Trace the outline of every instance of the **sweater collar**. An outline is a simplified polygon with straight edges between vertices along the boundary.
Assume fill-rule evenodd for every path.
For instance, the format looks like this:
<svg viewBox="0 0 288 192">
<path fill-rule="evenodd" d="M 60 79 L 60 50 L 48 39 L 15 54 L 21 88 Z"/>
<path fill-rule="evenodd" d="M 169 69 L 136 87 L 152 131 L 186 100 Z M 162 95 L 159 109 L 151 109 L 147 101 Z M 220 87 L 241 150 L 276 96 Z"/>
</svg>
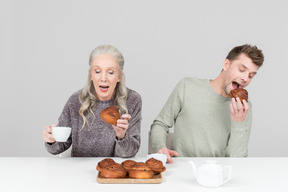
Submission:
<svg viewBox="0 0 288 192">
<path fill-rule="evenodd" d="M 109 100 L 98 100 L 97 103 L 100 104 L 112 104 L 114 100 L 115 99 L 111 99 Z"/>
<path fill-rule="evenodd" d="M 220 102 L 226 102 L 231 100 L 231 99 L 230 97 L 226 97 L 219 94 L 214 90 L 210 84 L 210 81 L 212 80 L 207 79 L 206 83 L 208 88 L 208 92 L 212 95 L 213 95 L 216 100 Z"/>
</svg>

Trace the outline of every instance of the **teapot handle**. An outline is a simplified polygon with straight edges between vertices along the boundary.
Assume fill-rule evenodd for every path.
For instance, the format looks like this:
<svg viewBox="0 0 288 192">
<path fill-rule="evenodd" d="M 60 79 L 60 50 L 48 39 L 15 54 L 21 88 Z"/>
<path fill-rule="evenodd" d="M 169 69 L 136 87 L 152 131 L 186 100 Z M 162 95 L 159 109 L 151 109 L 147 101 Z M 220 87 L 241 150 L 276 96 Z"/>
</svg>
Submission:
<svg viewBox="0 0 288 192">
<path fill-rule="evenodd" d="M 228 176 L 223 182 L 223 184 L 230 180 L 231 178 L 232 166 L 225 166 L 223 170 L 224 173 L 226 169 L 228 172 Z"/>
<path fill-rule="evenodd" d="M 195 178 L 197 179 L 197 171 L 195 163 L 193 161 L 189 161 L 190 165 L 192 166 Z"/>
</svg>

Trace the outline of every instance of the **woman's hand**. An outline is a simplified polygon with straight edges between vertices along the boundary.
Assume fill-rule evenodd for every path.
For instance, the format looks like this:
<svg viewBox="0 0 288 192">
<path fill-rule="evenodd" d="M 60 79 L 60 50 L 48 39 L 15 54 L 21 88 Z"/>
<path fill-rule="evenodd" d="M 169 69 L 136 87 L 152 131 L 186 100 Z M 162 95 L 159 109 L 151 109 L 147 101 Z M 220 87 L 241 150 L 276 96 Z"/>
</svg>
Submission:
<svg viewBox="0 0 288 192">
<path fill-rule="evenodd" d="M 49 143 L 53 143 L 56 142 L 54 136 L 52 134 L 52 127 L 54 127 L 57 125 L 53 124 L 50 126 L 45 126 L 45 127 L 42 132 L 42 136 L 45 142 Z"/>
<path fill-rule="evenodd" d="M 167 158 L 167 163 L 173 163 L 173 161 L 171 157 L 174 156 L 178 156 L 178 153 L 175 151 L 169 149 L 165 147 L 161 148 L 158 152 L 159 153 L 166 154 Z"/>
<path fill-rule="evenodd" d="M 122 140 L 125 136 L 127 130 L 129 126 L 128 120 L 132 119 L 131 118 L 131 115 L 127 114 L 123 114 L 121 118 L 117 120 L 117 124 L 116 126 L 112 125 L 115 131 L 116 135 L 118 139 L 118 140 Z"/>
</svg>

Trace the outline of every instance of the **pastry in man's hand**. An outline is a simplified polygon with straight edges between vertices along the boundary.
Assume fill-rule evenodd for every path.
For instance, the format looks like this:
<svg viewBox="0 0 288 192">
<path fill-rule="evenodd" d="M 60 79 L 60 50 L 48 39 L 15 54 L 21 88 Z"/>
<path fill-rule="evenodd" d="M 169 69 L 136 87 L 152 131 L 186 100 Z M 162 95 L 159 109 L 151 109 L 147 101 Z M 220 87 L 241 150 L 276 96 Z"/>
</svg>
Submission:
<svg viewBox="0 0 288 192">
<path fill-rule="evenodd" d="M 145 162 L 148 166 L 154 173 L 154 174 L 158 174 L 165 171 L 166 169 L 163 165 L 162 161 L 160 161 L 154 158 L 151 158 L 149 159 Z"/>
<path fill-rule="evenodd" d="M 100 115 L 103 120 L 108 123 L 112 125 L 117 125 L 117 120 L 120 119 L 120 114 L 117 107 L 115 106 L 111 106 L 101 111 Z"/>
<path fill-rule="evenodd" d="M 242 100 L 246 100 L 248 103 L 248 94 L 247 90 L 246 90 L 242 88 L 238 88 L 238 89 L 231 90 L 229 94 L 229 95 L 232 99 L 234 96 L 235 100 L 238 96 L 241 101 L 242 103 Z"/>
</svg>

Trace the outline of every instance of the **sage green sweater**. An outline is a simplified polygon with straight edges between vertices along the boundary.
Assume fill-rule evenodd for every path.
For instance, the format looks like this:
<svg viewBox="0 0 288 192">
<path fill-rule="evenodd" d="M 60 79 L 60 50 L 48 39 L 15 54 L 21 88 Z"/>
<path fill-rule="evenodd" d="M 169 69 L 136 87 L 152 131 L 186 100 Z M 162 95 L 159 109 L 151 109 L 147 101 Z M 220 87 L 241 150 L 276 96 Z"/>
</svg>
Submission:
<svg viewBox="0 0 288 192">
<path fill-rule="evenodd" d="M 248 154 L 248 143 L 250 134 L 252 119 L 252 105 L 250 101 L 248 102 L 249 106 L 249 111 L 244 122 L 237 122 L 231 121 L 229 105 L 231 102 L 231 98 L 224 97 L 216 93 L 210 84 L 210 80 L 206 79 L 184 78 L 177 84 L 165 105 L 151 126 L 151 139 L 153 152 L 156 152 L 163 147 L 166 147 L 166 137 L 170 128 L 174 127 L 173 145 L 172 149 L 178 152 L 179 156 L 188 157 L 246 157 Z"/>
</svg>

